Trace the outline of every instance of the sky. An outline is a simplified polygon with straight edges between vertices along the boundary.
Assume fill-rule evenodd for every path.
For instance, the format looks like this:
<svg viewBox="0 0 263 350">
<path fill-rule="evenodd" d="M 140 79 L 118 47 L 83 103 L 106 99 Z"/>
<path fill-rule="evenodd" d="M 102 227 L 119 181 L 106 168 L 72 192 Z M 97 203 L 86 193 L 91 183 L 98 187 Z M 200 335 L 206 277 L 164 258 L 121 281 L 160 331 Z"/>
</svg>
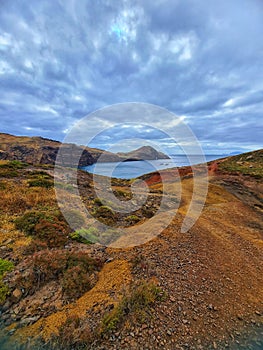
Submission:
<svg viewBox="0 0 263 350">
<path fill-rule="evenodd" d="M 259 0 L 206 0 L 122 0 L 54 0 L 50 1 L 4 0 L 0 5 L 0 131 L 17 135 L 41 136 L 62 141 L 72 127 L 82 118 L 92 112 L 112 104 L 130 102 L 140 102 L 157 105 L 173 113 L 191 128 L 206 153 L 225 153 L 250 150 L 262 148 L 263 74 L 263 2 Z M 151 119 L 139 114 L 133 122 L 137 123 L 137 129 L 125 126 L 114 127 L 93 143 L 93 147 L 106 148 L 125 137 L 134 138 L 138 136 L 138 127 L 142 137 L 164 141 L 159 131 L 146 126 L 140 128 L 140 122 L 147 124 Z M 160 113 L 160 125 L 163 120 Z"/>
</svg>

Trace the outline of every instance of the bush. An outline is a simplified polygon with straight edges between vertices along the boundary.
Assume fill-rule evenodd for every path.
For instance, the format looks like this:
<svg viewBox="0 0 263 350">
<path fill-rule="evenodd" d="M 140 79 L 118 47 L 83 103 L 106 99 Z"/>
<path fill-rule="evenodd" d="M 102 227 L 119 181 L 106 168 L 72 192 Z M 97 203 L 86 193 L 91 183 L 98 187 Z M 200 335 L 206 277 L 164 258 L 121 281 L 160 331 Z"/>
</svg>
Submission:
<svg viewBox="0 0 263 350">
<path fill-rule="evenodd" d="M 4 162 L 0 164 L 0 175 L 3 177 L 10 178 L 17 177 L 19 174 L 17 170 L 25 168 L 28 164 L 20 162 L 21 161 L 12 160 L 14 161 L 4 161 Z"/>
<path fill-rule="evenodd" d="M 113 225 L 115 217 L 114 216 L 114 212 L 107 206 L 102 205 L 97 208 L 96 207 L 92 213 L 92 214 L 95 217 L 100 221 L 107 225 Z"/>
<path fill-rule="evenodd" d="M 78 350 L 83 349 L 89 349 L 91 344 L 94 339 L 94 332 L 86 322 L 85 324 L 85 320 L 81 319 L 76 315 L 71 315 L 67 318 L 65 323 L 59 327 L 59 332 L 58 336 L 54 336 L 49 345 L 46 349 L 57 349 L 70 350 L 74 349 Z"/>
<path fill-rule="evenodd" d="M 47 243 L 42 241 L 38 239 L 33 239 L 23 250 L 23 254 L 26 255 L 31 255 L 39 251 L 47 249 L 48 247 Z"/>
<path fill-rule="evenodd" d="M 81 252 L 73 253 L 69 254 L 67 260 L 67 268 L 71 268 L 75 266 L 79 266 L 83 268 L 87 273 L 93 273 L 94 271 L 98 271 L 102 268 L 103 264 L 101 260 L 92 258 L 89 256 L 87 252 L 79 251 Z"/>
<path fill-rule="evenodd" d="M 58 222 L 52 223 L 48 220 L 42 219 L 35 227 L 33 233 L 32 231 L 32 235 L 45 242 L 49 248 L 59 247 L 63 247 L 66 244 L 67 240 L 68 229 L 66 225 L 62 222 Z"/>
<path fill-rule="evenodd" d="M 0 305 L 4 303 L 6 299 L 6 298 L 9 294 L 10 292 L 8 286 L 6 285 L 0 280 Z"/>
<path fill-rule="evenodd" d="M 40 220 L 44 218 L 44 213 L 42 213 L 38 211 L 32 211 L 27 213 L 26 213 L 22 216 L 16 219 L 15 221 L 15 225 L 16 229 L 22 231 L 27 235 L 31 235 L 33 232 L 36 225 Z"/>
<path fill-rule="evenodd" d="M 113 191 L 114 195 L 121 200 L 127 201 L 132 199 L 133 196 L 131 191 L 124 191 L 120 189 L 117 189 Z"/>
<path fill-rule="evenodd" d="M 43 250 L 34 254 L 30 260 L 28 258 L 28 265 L 25 274 L 19 275 L 17 276 L 16 285 L 19 289 L 24 288 L 27 294 L 32 294 L 46 283 L 52 280 L 58 280 L 63 286 L 63 292 L 66 298 L 74 298 L 79 297 L 82 292 L 89 289 L 89 275 L 101 269 L 103 265 L 102 260 L 91 258 L 87 252 L 66 252 L 62 250 Z M 79 293 L 77 290 L 79 287 Z M 72 283 L 70 280 L 71 277 Z"/>
<path fill-rule="evenodd" d="M 5 301 L 9 293 L 9 289 L 7 285 L 3 283 L 2 279 L 6 272 L 10 272 L 14 267 L 14 265 L 12 262 L 0 258 L 0 304 L 3 304 Z"/>
<path fill-rule="evenodd" d="M 71 239 L 76 241 L 80 243 L 89 244 L 93 243 L 89 240 L 85 238 L 77 231 L 76 231 L 72 233 L 71 232 L 70 237 Z"/>
<path fill-rule="evenodd" d="M 44 242 L 49 248 L 60 247 L 64 246 L 66 244 L 70 230 L 61 213 L 57 211 L 50 213 L 47 212 L 45 213 L 38 211 L 32 211 L 26 213 L 20 217 L 15 220 L 15 224 L 16 228 L 28 235 L 32 236 L 38 241 L 37 246 L 40 240 Z M 25 251 L 29 251 L 37 247 L 32 241 L 29 248 L 28 246 Z"/>
<path fill-rule="evenodd" d="M 18 172 L 14 170 L 7 168 L 2 168 L 4 169 L 0 169 L 0 176 L 2 177 L 9 178 L 13 178 L 18 176 Z"/>
<path fill-rule="evenodd" d="M 119 324 L 123 322 L 124 318 L 130 315 L 135 317 L 137 322 L 144 322 L 150 312 L 150 308 L 156 301 L 160 301 L 164 299 L 164 295 L 163 291 L 154 284 L 150 282 L 143 281 L 138 284 L 134 286 L 128 295 L 123 297 L 119 304 L 109 313 L 105 315 L 102 321 L 101 333 L 111 331 L 116 329 Z"/>
<path fill-rule="evenodd" d="M 70 238 L 77 241 L 81 243 L 89 244 L 97 242 L 99 239 L 98 234 L 98 230 L 94 227 L 90 227 L 89 229 L 85 229 L 83 228 L 79 230 L 76 230 L 74 233 L 70 234 Z"/>
<path fill-rule="evenodd" d="M 32 235 L 34 232 L 36 226 L 41 220 L 45 220 L 51 223 L 55 223 L 67 226 L 67 224 L 63 216 L 59 210 L 50 212 L 33 211 L 29 211 L 27 212 L 22 216 L 14 220 L 15 226 L 16 228 L 21 231 L 28 235 Z"/>
<path fill-rule="evenodd" d="M 40 179 L 51 179 L 49 180 L 53 179 L 51 175 L 50 175 L 44 171 L 31 171 L 27 173 L 27 175 L 29 178 Z"/>
<path fill-rule="evenodd" d="M 140 218 L 136 215 L 131 215 L 127 217 L 126 216 L 125 221 L 128 222 L 130 224 L 134 224 L 139 222 L 140 220 Z"/>
<path fill-rule="evenodd" d="M 44 213 L 37 211 L 26 212 L 23 216 L 20 217 L 15 220 L 15 225 L 16 229 L 17 229 L 24 232 L 27 235 L 32 235 L 33 232 L 36 225 L 39 221 L 45 217 Z"/>
<path fill-rule="evenodd" d="M 28 166 L 28 164 L 17 160 L 13 160 L 11 161 L 7 161 L 1 164 L 0 165 L 0 169 L 22 169 Z"/>
<path fill-rule="evenodd" d="M 93 202 L 95 202 L 93 203 L 99 206 L 102 206 L 103 204 L 103 203 L 100 198 L 96 197 L 98 198 L 95 198 Z"/>
<path fill-rule="evenodd" d="M 1 181 L 0 184 L 0 190 L 5 190 L 7 188 L 5 183 Z"/>
<path fill-rule="evenodd" d="M 83 266 L 73 266 L 65 271 L 62 280 L 62 291 L 65 298 L 70 300 L 78 298 L 86 292 L 91 288 L 91 284 L 88 275 Z"/>
<path fill-rule="evenodd" d="M 54 186 L 54 182 L 50 180 L 44 179 L 38 178 L 40 179 L 33 179 L 28 181 L 29 188 L 30 187 L 42 187 L 47 189 L 52 187 Z"/>
<path fill-rule="evenodd" d="M 48 251 L 41 251 L 33 255 L 31 266 L 31 270 L 28 276 L 19 281 L 22 285 L 22 287 L 32 293 L 42 285 L 51 280 L 58 279 L 65 269 L 66 268 L 67 258 L 64 252 L 60 251 L 54 252 L 46 250 Z"/>
<path fill-rule="evenodd" d="M 1 259 L 0 257 L 0 278 L 2 278 L 3 277 L 5 273 L 10 271 L 14 268 L 14 264 L 11 262 L 7 260 Z"/>
</svg>

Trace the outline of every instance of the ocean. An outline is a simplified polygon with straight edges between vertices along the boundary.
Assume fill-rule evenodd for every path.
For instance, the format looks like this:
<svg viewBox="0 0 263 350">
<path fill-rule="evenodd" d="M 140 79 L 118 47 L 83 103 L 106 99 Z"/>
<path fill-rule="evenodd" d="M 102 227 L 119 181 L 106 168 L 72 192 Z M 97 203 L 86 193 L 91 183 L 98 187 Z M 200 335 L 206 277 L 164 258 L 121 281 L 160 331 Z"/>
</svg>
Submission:
<svg viewBox="0 0 263 350">
<path fill-rule="evenodd" d="M 158 170 L 166 169 L 174 167 L 179 167 L 186 166 L 190 165 L 188 158 L 184 155 L 172 155 L 170 159 L 161 159 L 149 161 L 133 161 L 104 163 L 96 163 L 92 165 L 80 168 L 90 173 L 112 177 L 126 179 L 136 178 L 137 177 Z M 207 162 L 213 160 L 225 157 L 227 155 L 205 155 L 206 160 Z M 191 156 L 192 165 L 200 163 L 200 156 Z"/>
</svg>

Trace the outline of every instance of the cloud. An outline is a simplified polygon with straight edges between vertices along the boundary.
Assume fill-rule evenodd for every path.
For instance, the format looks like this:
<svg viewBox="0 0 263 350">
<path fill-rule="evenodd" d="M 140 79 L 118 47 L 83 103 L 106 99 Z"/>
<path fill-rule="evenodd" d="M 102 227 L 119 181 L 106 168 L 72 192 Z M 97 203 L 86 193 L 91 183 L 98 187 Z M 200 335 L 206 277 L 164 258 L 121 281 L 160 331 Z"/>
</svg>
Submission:
<svg viewBox="0 0 263 350">
<path fill-rule="evenodd" d="M 241 7 L 238 0 L 211 2 L 164 0 L 142 2 L 127 0 L 120 3 L 104 0 L 99 2 L 70 0 L 65 2 L 61 0 L 31 2 L 14 0 L 1 3 L 0 17 L 0 114 L 2 131 L 18 134 L 39 135 L 62 140 L 66 131 L 77 121 L 92 111 L 110 104 L 132 101 L 154 103 L 184 117 L 205 147 L 209 144 L 221 149 L 262 148 L 262 123 L 263 72 L 262 68 L 263 44 L 261 39 L 263 31 L 263 6 L 261 0 L 244 0 Z M 137 133 L 127 130 L 119 130 L 120 135 L 132 137 Z M 159 136 L 151 132 L 147 135 L 153 139 Z M 145 123 L 151 121 L 149 116 L 142 119 Z M 162 116 L 158 116 L 160 125 Z M 137 123 L 143 121 L 138 117 Z M 103 142 L 97 144 L 103 146 Z"/>
</svg>

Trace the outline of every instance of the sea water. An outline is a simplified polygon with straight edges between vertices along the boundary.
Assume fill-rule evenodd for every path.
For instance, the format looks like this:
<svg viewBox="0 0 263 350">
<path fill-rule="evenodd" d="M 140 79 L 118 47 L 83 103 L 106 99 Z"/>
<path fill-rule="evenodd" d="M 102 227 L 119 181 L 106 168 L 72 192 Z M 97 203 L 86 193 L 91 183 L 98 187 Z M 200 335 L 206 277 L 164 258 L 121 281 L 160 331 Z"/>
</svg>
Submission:
<svg viewBox="0 0 263 350">
<path fill-rule="evenodd" d="M 189 160 L 185 155 L 174 155 L 169 159 L 162 159 L 147 161 L 130 161 L 118 162 L 100 163 L 96 163 L 92 165 L 81 168 L 81 169 L 93 174 L 101 175 L 118 178 L 128 179 L 135 178 L 142 175 L 159 170 L 167 169 L 169 168 L 186 166 L 190 165 L 190 161 L 192 165 L 200 163 L 201 157 L 192 155 Z M 217 159 L 225 157 L 224 155 L 206 155 L 205 158 L 206 162 Z"/>
</svg>

